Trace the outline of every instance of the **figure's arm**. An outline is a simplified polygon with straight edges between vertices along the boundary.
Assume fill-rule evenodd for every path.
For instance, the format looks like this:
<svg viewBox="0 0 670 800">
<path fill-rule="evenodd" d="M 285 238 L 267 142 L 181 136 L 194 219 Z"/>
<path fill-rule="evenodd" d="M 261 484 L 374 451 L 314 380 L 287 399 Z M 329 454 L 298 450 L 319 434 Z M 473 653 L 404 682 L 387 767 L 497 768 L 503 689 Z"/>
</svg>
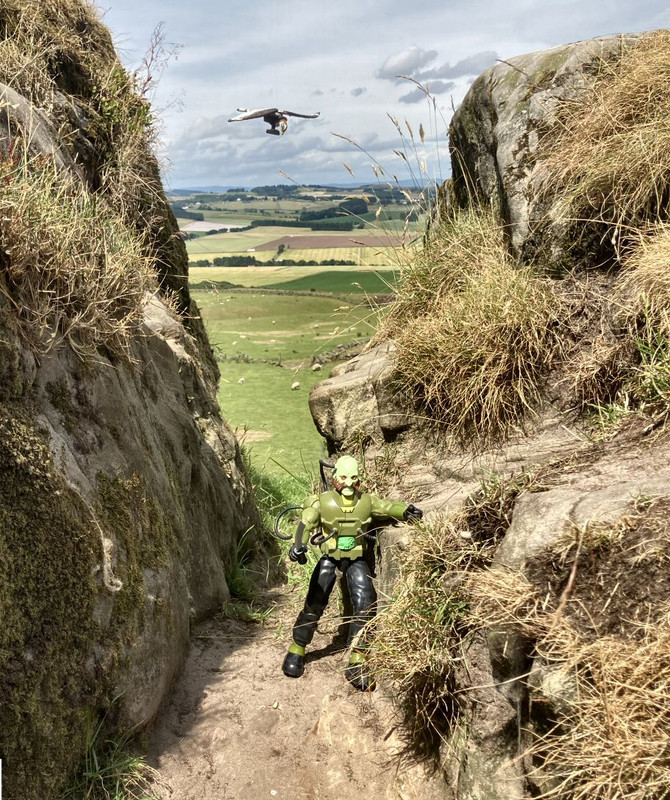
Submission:
<svg viewBox="0 0 670 800">
<path fill-rule="evenodd" d="M 408 504 L 403 502 L 387 500 L 371 495 L 372 505 L 372 513 L 373 517 L 390 517 L 402 521 L 414 522 L 420 520 L 423 515 L 423 511 L 412 504 Z"/>
<path fill-rule="evenodd" d="M 307 561 L 307 545 L 303 543 L 303 534 L 307 532 L 307 537 L 316 528 L 320 521 L 320 504 L 318 496 L 312 495 L 303 502 L 303 510 L 301 514 L 301 518 L 297 525 L 296 529 L 294 542 L 289 549 L 289 560 L 305 565 Z"/>
</svg>

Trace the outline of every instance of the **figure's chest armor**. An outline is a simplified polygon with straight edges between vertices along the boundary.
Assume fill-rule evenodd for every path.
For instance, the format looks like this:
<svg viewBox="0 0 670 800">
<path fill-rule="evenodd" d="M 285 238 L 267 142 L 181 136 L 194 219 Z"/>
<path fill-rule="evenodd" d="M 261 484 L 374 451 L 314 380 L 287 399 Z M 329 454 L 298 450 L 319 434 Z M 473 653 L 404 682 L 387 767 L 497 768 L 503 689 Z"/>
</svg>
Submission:
<svg viewBox="0 0 670 800">
<path fill-rule="evenodd" d="M 339 536 L 356 536 L 359 531 L 366 532 L 371 522 L 372 516 L 372 506 L 370 495 L 363 493 L 358 499 L 356 503 L 350 506 L 345 506 L 341 498 L 342 506 L 336 499 L 340 496 L 333 492 L 326 492 L 320 496 L 320 508 L 321 524 L 325 534 L 328 535 L 334 532 Z"/>
</svg>

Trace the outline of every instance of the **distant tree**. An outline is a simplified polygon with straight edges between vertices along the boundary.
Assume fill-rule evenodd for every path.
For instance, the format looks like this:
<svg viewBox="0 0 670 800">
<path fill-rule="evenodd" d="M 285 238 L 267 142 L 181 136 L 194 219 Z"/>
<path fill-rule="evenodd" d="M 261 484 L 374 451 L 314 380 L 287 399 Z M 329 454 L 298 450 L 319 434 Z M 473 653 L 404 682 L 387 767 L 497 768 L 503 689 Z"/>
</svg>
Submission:
<svg viewBox="0 0 670 800">
<path fill-rule="evenodd" d="M 350 198 L 339 204 L 339 209 L 346 213 L 354 215 L 361 215 L 368 212 L 368 203 L 362 198 Z"/>
</svg>

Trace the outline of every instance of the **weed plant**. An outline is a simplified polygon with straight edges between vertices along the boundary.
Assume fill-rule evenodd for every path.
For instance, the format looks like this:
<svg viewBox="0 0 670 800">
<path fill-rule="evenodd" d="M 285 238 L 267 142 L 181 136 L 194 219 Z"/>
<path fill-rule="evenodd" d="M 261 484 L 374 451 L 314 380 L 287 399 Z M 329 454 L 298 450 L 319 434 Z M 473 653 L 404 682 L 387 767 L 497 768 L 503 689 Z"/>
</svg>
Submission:
<svg viewBox="0 0 670 800">
<path fill-rule="evenodd" d="M 61 800 L 158 800 L 155 781 L 159 774 L 146 761 L 143 757 L 135 754 L 132 737 L 128 735 L 114 740 L 104 738 L 105 716 L 96 723 L 90 719 L 85 755 L 79 772 L 71 786 L 62 793 Z"/>
</svg>

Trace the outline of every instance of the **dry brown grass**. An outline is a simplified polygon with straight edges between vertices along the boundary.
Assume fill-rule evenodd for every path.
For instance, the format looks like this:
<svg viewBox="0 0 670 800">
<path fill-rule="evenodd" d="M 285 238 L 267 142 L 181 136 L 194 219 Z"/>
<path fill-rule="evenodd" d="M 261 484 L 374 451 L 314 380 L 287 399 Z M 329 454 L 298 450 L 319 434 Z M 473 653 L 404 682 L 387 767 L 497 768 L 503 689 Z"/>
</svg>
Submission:
<svg viewBox="0 0 670 800">
<path fill-rule="evenodd" d="M 657 224 L 636 233 L 623 262 L 623 271 L 619 285 L 620 301 L 626 314 L 634 319 L 646 312 L 649 322 L 666 337 L 670 337 L 670 271 L 667 267 L 670 263 L 670 224 Z"/>
<path fill-rule="evenodd" d="M 128 357 L 131 338 L 138 330 L 147 291 L 155 291 L 157 273 L 166 292 L 182 290 L 183 279 L 174 277 L 180 255 L 152 149 L 155 134 L 150 106 L 142 94 L 156 76 L 127 73 L 120 65 L 107 30 L 89 0 L 0 0 L 0 77 L 35 106 L 46 109 L 58 130 L 58 146 L 68 151 L 79 170 L 79 176 L 57 171 L 54 161 L 31 151 L 30 132 L 16 127 L 12 140 L 3 143 L 0 238 L 4 255 L 0 263 L 0 288 L 16 310 L 25 338 L 41 352 L 66 339 L 80 355 L 92 355 L 102 347 Z M 67 112 L 63 97 L 79 110 Z M 151 46 L 161 48 L 160 39 L 154 39 Z M 182 309 L 187 301 L 175 303 Z"/>
<path fill-rule="evenodd" d="M 458 652 L 466 606 L 455 585 L 447 589 L 448 582 L 459 575 L 460 565 L 468 561 L 468 550 L 478 551 L 476 544 L 467 545 L 459 538 L 458 527 L 451 520 L 443 519 L 430 525 L 416 527 L 402 561 L 393 596 L 371 623 L 372 643 L 368 658 L 372 673 L 380 679 L 391 684 L 403 721 L 402 731 L 408 751 L 418 758 L 434 758 L 459 714 L 459 706 L 454 687 L 454 657 Z"/>
<path fill-rule="evenodd" d="M 564 105 L 559 117 L 559 124 L 545 140 L 546 163 L 549 173 L 545 183 L 549 194 L 560 193 L 565 218 L 594 219 L 614 227 L 606 236 L 625 239 L 629 230 L 646 221 L 667 218 L 670 211 L 670 128 L 667 123 L 670 113 L 670 31 L 660 30 L 636 39 L 623 39 L 621 56 L 615 63 L 603 62 L 593 84 L 574 101 Z"/>
<path fill-rule="evenodd" d="M 0 0 L 0 81 L 7 84 L 41 108 L 51 108 L 54 91 L 60 90 L 77 95 L 90 95 L 99 74 L 109 70 L 117 60 L 108 31 L 101 23 L 94 5 L 86 0 Z"/>
<path fill-rule="evenodd" d="M 670 795 L 670 600 L 665 584 L 649 590 L 651 601 L 640 620 L 633 619 L 637 607 L 631 589 L 644 573 L 662 575 L 670 553 L 667 519 L 668 499 L 641 500 L 629 515 L 614 523 L 599 522 L 570 530 L 559 541 L 551 558 L 562 579 L 533 582 L 519 573 L 497 568 L 478 573 L 467 581 L 463 592 L 471 601 L 472 620 L 487 628 L 513 629 L 534 642 L 536 655 L 543 663 L 559 668 L 570 691 L 553 709 L 553 721 L 543 733 L 536 729 L 530 741 L 526 762 L 535 764 L 529 776 L 545 788 L 543 796 L 572 800 L 656 800 Z M 615 564 L 623 585 L 617 597 L 618 584 L 611 580 L 611 567 Z M 587 568 L 589 575 L 580 581 L 579 573 Z M 654 563 L 661 572 L 648 571 Z"/>
<path fill-rule="evenodd" d="M 511 509 L 518 494 L 534 485 L 536 479 L 528 473 L 506 481 L 492 478 L 483 482 L 480 491 L 473 494 L 458 512 L 415 527 L 407 546 L 398 553 L 399 573 L 394 583 L 394 591 L 371 624 L 372 633 L 369 660 L 372 672 L 392 686 L 402 714 L 407 750 L 415 756 L 436 758 L 441 744 L 448 740 L 460 713 L 464 695 L 456 691 L 456 673 L 463 660 L 463 644 L 472 628 L 468 597 L 464 590 L 467 576 L 482 574 L 482 569 L 490 563 L 496 548 L 510 521 Z"/>
<path fill-rule="evenodd" d="M 401 280 L 397 302 L 392 309 L 382 335 L 395 337 L 398 355 L 397 374 L 404 390 L 413 395 L 432 417 L 460 441 L 485 442 L 506 437 L 538 405 L 542 396 L 542 378 L 561 351 L 561 303 L 551 281 L 537 276 L 531 268 L 517 264 L 509 254 L 502 227 L 488 212 L 465 210 L 435 229 L 424 251 Z"/>
<path fill-rule="evenodd" d="M 101 347 L 120 355 L 129 356 L 130 341 L 140 327 L 146 292 L 156 289 L 152 258 L 147 255 L 146 243 L 104 199 L 92 197 L 77 178 L 57 167 L 50 158 L 31 158 L 23 151 L 0 163 L 0 236 L 3 252 L 0 262 L 0 290 L 14 309 L 24 336 L 34 349 L 43 353 L 65 339 L 81 356 L 91 356 Z"/>
</svg>

